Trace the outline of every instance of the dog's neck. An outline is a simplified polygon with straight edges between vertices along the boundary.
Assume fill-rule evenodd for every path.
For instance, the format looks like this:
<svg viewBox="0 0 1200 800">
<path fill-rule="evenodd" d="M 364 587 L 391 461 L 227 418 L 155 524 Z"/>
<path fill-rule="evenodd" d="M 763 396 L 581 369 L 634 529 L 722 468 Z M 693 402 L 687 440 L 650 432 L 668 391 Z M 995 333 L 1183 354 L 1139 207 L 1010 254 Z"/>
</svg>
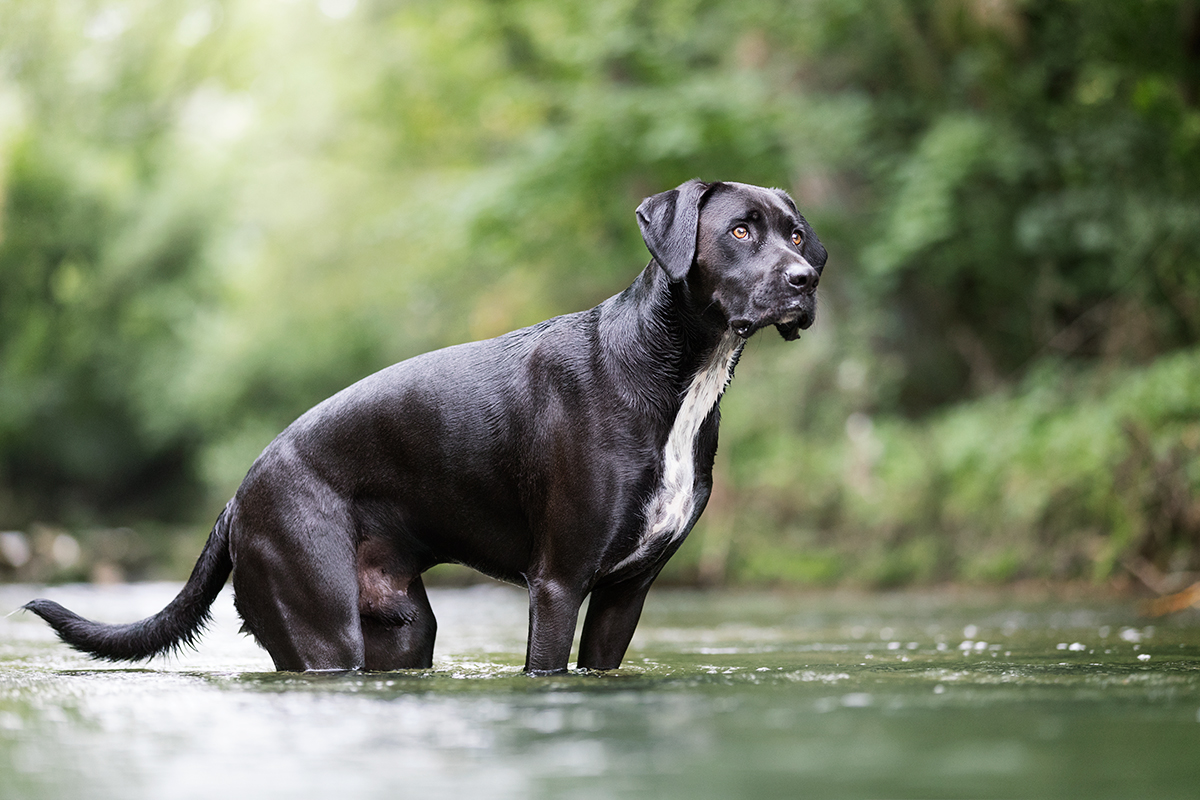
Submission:
<svg viewBox="0 0 1200 800">
<path fill-rule="evenodd" d="M 652 260 L 631 286 L 599 307 L 600 343 L 603 363 L 622 398 L 632 407 L 645 413 L 669 419 L 673 418 L 695 377 L 707 368 L 719 348 L 733 351 L 731 364 L 736 362 L 742 343 L 729 341 L 733 335 L 726 324 L 721 324 L 706 313 L 710 304 L 700 305 L 692 295 L 686 281 L 672 283 L 659 265 Z M 661 376 L 659 380 L 647 381 L 645 375 Z"/>
<path fill-rule="evenodd" d="M 691 298 L 686 282 L 670 283 L 653 262 L 631 288 L 602 308 L 601 323 L 611 325 L 599 338 L 600 342 L 613 341 L 612 332 L 620 331 L 626 334 L 608 354 L 610 376 L 625 398 L 632 398 L 639 411 L 654 420 L 663 439 L 658 477 L 642 511 L 643 523 L 635 546 L 614 568 L 615 572 L 669 552 L 688 531 L 698 512 L 697 480 L 701 471 L 711 468 L 712 449 L 697 453 L 697 442 L 703 427 L 722 397 L 745 342 L 726 325 L 715 324 Z M 646 375 L 662 376 L 668 380 L 645 380 Z"/>
</svg>

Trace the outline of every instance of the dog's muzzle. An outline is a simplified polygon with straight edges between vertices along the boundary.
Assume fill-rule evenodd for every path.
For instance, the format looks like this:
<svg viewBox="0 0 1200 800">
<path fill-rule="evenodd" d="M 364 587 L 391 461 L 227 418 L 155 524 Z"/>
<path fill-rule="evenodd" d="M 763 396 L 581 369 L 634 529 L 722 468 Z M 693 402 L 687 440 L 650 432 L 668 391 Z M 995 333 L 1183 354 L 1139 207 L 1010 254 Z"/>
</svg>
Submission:
<svg viewBox="0 0 1200 800">
<path fill-rule="evenodd" d="M 820 278 L 819 272 L 803 259 L 786 267 L 782 274 L 782 282 L 777 277 L 768 284 L 773 287 L 767 298 L 761 296 L 751 302 L 752 315 L 736 316 L 730 319 L 730 328 L 738 337 L 747 338 L 757 331 L 769 325 L 775 325 L 785 340 L 797 339 L 800 331 L 808 329 L 815 321 L 815 294 Z"/>
</svg>

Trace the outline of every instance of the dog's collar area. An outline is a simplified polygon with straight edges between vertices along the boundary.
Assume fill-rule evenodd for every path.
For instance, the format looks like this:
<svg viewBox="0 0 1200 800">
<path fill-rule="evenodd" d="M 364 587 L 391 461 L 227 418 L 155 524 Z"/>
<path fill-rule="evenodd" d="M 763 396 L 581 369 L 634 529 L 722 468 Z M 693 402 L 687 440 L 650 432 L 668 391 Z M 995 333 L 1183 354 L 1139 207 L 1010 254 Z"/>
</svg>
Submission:
<svg viewBox="0 0 1200 800">
<path fill-rule="evenodd" d="M 613 570 L 619 570 L 659 553 L 686 534 L 695 517 L 696 501 L 695 443 L 703 424 L 717 405 L 732 377 L 734 368 L 744 345 L 744 339 L 727 332 L 721 338 L 697 371 L 683 397 L 663 450 L 659 485 L 645 507 L 643 529 L 638 543 L 633 552 L 622 560 Z"/>
</svg>

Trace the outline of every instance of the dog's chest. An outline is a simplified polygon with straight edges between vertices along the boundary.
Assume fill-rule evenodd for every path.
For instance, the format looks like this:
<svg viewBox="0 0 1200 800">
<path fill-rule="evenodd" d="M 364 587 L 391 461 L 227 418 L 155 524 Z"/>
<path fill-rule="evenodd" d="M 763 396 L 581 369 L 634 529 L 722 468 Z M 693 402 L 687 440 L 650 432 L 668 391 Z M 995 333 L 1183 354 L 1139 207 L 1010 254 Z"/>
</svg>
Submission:
<svg viewBox="0 0 1200 800">
<path fill-rule="evenodd" d="M 742 340 L 730 333 L 724 337 L 690 383 L 670 431 L 663 451 L 661 478 L 644 511 L 644 523 L 638 543 L 634 550 L 617 565 L 616 570 L 632 564 L 652 553 L 656 553 L 686 534 L 694 515 L 696 502 L 695 492 L 696 470 L 695 443 L 703 424 L 720 399 L 731 378 L 733 368 L 741 349 Z"/>
</svg>

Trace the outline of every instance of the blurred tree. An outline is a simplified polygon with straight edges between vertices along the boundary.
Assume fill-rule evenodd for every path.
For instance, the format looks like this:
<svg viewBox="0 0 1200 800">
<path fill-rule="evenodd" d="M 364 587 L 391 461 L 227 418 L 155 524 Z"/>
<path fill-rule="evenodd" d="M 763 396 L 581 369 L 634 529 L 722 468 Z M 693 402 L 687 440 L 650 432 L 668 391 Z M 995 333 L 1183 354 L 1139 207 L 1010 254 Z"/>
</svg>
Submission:
<svg viewBox="0 0 1200 800">
<path fill-rule="evenodd" d="M 0 239 L 0 475 L 2 516 L 10 523 L 31 517 L 86 519 L 105 514 L 190 518 L 197 495 L 192 464 L 199 442 L 185 424 L 153 429 L 142 420 L 142 411 L 164 387 L 152 386 L 152 373 L 177 366 L 184 343 L 180 324 L 213 296 L 201 259 L 216 216 L 213 182 L 178 162 L 171 144 L 176 106 L 208 71 L 203 54 L 188 52 L 169 37 L 179 15 L 129 6 L 61 7 L 57 4 L 11 3 L 0 6 L 0 171 L 4 186 Z"/>
<path fill-rule="evenodd" d="M 818 71 L 827 87 L 846 82 L 867 88 L 872 97 L 870 182 L 877 205 L 861 251 L 862 276 L 894 321 L 881 331 L 885 346 L 901 354 L 908 368 L 899 395 L 905 411 L 921 411 L 1016 376 L 1037 356 L 1052 352 L 1075 356 L 1147 359 L 1200 338 L 1200 200 L 1200 114 L 1195 97 L 1200 65 L 1200 12 L 1190 3 L 962 2 L 889 4 L 884 14 L 857 13 L 826 44 L 830 68 Z"/>
<path fill-rule="evenodd" d="M 1124 530 L 1112 541 L 1134 541 L 1138 514 L 1084 488 L 1130 453 L 1118 431 L 1075 461 L 1034 441 L 1081 399 L 1069 382 L 1091 364 L 1119 371 L 1198 344 L 1200 328 L 1200 7 L 1182 0 L 1087 3 L 1080 0 L 741 0 L 290 0 L 88 0 L 38 3 L 9 0 L 0 16 L 0 523 L 205 516 L 231 492 L 265 442 L 308 406 L 374 369 L 432 347 L 487 336 L 594 303 L 622 288 L 648 259 L 631 214 L 641 198 L 695 176 L 779 185 L 792 191 L 832 253 L 819 329 L 799 348 L 758 337 L 729 399 L 723 454 L 731 490 L 712 515 L 723 529 L 767 527 L 824 555 L 797 567 L 803 574 L 836 575 L 833 532 L 905 554 L 879 575 L 934 576 L 947 548 L 928 537 L 993 529 L 971 499 L 1004 509 L 990 517 L 1043 528 Z M 1188 405 L 1145 376 L 1163 407 L 1145 410 L 1137 452 L 1162 451 Z M 1084 379 L 1096 417 L 1117 425 L 1131 407 L 1102 379 Z M 978 454 L 990 435 L 988 402 L 1003 403 L 1014 433 L 999 461 Z M 1004 466 L 1024 454 L 1024 481 L 1047 459 L 1068 465 L 1022 496 Z M 1015 544 L 981 574 L 1020 562 Z"/>
</svg>

